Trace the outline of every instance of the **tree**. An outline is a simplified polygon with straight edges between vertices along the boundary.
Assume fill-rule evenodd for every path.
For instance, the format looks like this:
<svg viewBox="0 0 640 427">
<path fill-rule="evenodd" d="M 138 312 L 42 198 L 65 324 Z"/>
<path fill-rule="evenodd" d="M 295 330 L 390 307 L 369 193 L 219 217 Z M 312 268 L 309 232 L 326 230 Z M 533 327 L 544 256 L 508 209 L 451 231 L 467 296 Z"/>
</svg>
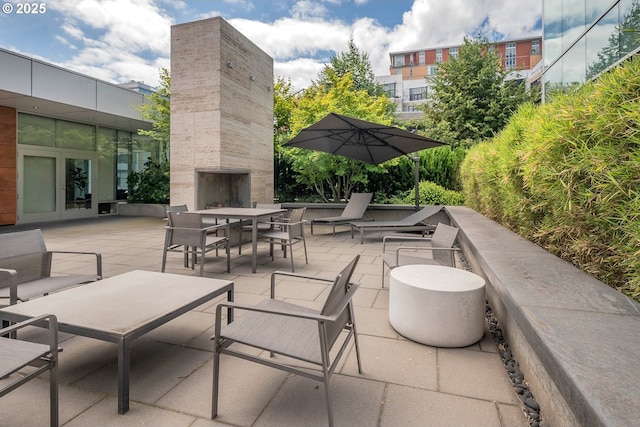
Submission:
<svg viewBox="0 0 640 427">
<path fill-rule="evenodd" d="M 165 68 L 161 68 L 159 73 L 160 85 L 157 91 L 145 97 L 149 102 L 137 107 L 144 118 L 152 122 L 152 130 L 138 130 L 138 134 L 150 136 L 160 144 L 160 151 L 164 154 L 161 158 L 168 159 L 170 136 L 170 72 Z"/>
<path fill-rule="evenodd" d="M 339 78 L 343 78 L 348 73 L 350 74 L 353 82 L 352 90 L 358 91 L 363 89 L 370 95 L 376 97 L 381 96 L 385 94 L 384 88 L 376 81 L 368 54 L 359 50 L 352 38 L 348 41 L 348 52 L 343 52 L 333 56 L 329 64 L 320 72 L 316 86 L 328 88 L 333 84 L 332 73 Z"/>
<path fill-rule="evenodd" d="M 283 155 L 282 145 L 291 138 L 291 119 L 296 101 L 296 93 L 293 88 L 290 79 L 285 79 L 277 76 L 274 80 L 274 127 L 273 131 L 274 137 L 274 172 L 275 194 L 276 200 L 290 200 L 299 199 L 307 193 L 306 186 L 297 182 L 294 177 L 291 157 Z"/>
<path fill-rule="evenodd" d="M 430 99 L 432 103 L 425 106 L 425 121 L 430 137 L 455 145 L 470 145 L 492 136 L 504 127 L 519 105 L 535 98 L 535 94 L 527 92 L 524 84 L 515 80 L 504 80 L 508 73 L 502 66 L 502 62 L 495 45 L 489 42 L 486 37 L 480 35 L 473 39 L 465 38 L 463 46 L 459 50 L 458 58 L 452 57 L 446 62 L 440 63 L 438 71 L 435 76 L 426 78 L 432 92 Z"/>
</svg>

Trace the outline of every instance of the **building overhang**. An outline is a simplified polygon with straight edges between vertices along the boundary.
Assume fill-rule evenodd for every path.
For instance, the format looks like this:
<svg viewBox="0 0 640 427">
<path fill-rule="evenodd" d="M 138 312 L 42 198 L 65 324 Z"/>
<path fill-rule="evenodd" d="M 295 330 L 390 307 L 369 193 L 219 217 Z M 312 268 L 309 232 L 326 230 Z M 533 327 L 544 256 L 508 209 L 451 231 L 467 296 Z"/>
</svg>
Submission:
<svg viewBox="0 0 640 427">
<path fill-rule="evenodd" d="M 144 95 L 112 84 L 8 51 L 0 48 L 0 73 L 3 77 L 0 81 L 0 106 L 13 108 L 20 112 L 35 114 L 61 119 L 130 131 L 152 128 L 152 123 L 144 119 L 136 107 L 146 102 Z"/>
</svg>

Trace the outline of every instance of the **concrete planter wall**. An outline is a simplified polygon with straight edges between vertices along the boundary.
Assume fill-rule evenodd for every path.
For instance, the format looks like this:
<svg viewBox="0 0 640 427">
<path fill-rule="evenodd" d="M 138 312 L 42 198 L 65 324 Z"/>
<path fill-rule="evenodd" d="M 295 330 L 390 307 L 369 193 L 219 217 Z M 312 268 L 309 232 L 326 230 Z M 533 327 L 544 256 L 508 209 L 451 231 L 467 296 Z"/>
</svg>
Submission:
<svg viewBox="0 0 640 427">
<path fill-rule="evenodd" d="M 118 205 L 118 215 L 127 216 L 136 216 L 155 217 L 162 218 L 166 217 L 166 205 L 162 204 L 130 203 L 123 203 Z"/>
</svg>

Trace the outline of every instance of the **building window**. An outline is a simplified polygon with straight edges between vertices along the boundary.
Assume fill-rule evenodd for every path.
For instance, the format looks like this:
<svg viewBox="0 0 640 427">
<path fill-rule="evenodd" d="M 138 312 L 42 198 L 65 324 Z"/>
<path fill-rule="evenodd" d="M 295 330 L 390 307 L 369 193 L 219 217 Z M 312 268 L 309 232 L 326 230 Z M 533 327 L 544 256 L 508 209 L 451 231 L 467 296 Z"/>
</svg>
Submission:
<svg viewBox="0 0 640 427">
<path fill-rule="evenodd" d="M 394 67 L 403 67 L 405 64 L 405 59 L 404 55 L 395 55 L 394 58 Z"/>
<path fill-rule="evenodd" d="M 507 42 L 505 48 L 505 69 L 510 70 L 516 68 L 516 42 Z"/>
<path fill-rule="evenodd" d="M 423 100 L 425 97 L 427 88 L 425 87 L 418 87 L 416 88 L 410 88 L 409 91 L 409 101 L 414 101 Z"/>
<path fill-rule="evenodd" d="M 442 49 L 436 49 L 436 62 L 442 62 Z"/>
<path fill-rule="evenodd" d="M 419 54 L 419 65 L 425 65 L 425 53 L 424 51 L 420 51 Z"/>
<path fill-rule="evenodd" d="M 437 72 L 437 65 L 429 65 L 427 68 L 427 74 L 428 76 L 432 76 L 436 74 Z"/>
<path fill-rule="evenodd" d="M 452 47 L 450 48 L 449 49 L 449 53 L 450 57 L 458 59 L 458 47 Z"/>
<path fill-rule="evenodd" d="M 538 40 L 533 40 L 531 43 L 531 54 L 534 55 L 540 54 L 540 41 Z"/>
<path fill-rule="evenodd" d="M 396 83 L 385 83 L 387 84 L 383 84 L 383 88 L 388 98 L 395 98 L 396 94 Z"/>
</svg>

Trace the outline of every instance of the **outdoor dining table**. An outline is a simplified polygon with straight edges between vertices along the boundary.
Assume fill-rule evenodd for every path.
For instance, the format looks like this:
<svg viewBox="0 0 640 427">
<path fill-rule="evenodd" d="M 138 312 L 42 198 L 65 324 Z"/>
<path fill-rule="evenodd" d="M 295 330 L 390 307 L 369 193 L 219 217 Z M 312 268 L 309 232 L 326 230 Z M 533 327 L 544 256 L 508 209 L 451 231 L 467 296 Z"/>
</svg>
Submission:
<svg viewBox="0 0 640 427">
<path fill-rule="evenodd" d="M 18 322 L 40 316 L 43 312 L 57 315 L 59 331 L 118 344 L 118 413 L 125 414 L 129 408 L 130 347 L 133 340 L 212 299 L 226 292 L 228 301 L 233 301 L 234 285 L 233 281 L 138 270 L 128 272 L 95 282 L 0 309 L 0 320 Z M 233 314 L 230 309 L 227 313 L 228 322 L 232 321 Z M 37 325 L 45 327 L 46 323 Z"/>
<path fill-rule="evenodd" d="M 257 252 L 258 222 L 262 219 L 270 220 L 270 218 L 278 216 L 287 211 L 286 209 L 268 208 L 247 208 L 225 207 L 193 211 L 209 218 L 226 219 L 251 220 L 252 230 L 252 272 L 256 274 L 257 268 Z"/>
</svg>

